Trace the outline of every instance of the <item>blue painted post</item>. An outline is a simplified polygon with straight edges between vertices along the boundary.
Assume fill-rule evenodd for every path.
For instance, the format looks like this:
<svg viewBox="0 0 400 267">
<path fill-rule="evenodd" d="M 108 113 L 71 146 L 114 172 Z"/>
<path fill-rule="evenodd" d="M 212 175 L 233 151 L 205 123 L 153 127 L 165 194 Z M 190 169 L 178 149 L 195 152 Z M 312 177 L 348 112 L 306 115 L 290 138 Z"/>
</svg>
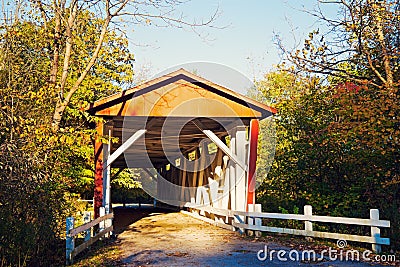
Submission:
<svg viewBox="0 0 400 267">
<path fill-rule="evenodd" d="M 85 224 L 90 222 L 91 220 L 91 212 L 85 211 L 84 214 L 84 222 Z M 91 236 L 91 228 L 90 228 L 85 231 L 85 236 L 84 240 L 85 242 L 90 240 Z"/>
<path fill-rule="evenodd" d="M 69 232 L 74 228 L 74 218 L 72 217 L 67 217 L 66 222 L 66 265 L 69 265 L 73 263 L 72 253 L 74 249 L 74 237 L 71 236 Z"/>
</svg>

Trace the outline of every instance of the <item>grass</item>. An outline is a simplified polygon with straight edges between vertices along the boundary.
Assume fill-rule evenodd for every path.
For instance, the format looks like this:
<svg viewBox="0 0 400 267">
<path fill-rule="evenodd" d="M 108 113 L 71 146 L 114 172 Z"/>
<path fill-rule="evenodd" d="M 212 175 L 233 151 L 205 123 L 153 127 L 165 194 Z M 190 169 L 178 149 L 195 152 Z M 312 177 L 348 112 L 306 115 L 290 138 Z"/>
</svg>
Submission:
<svg viewBox="0 0 400 267">
<path fill-rule="evenodd" d="M 118 247 L 118 241 L 114 238 L 110 238 L 112 239 L 107 239 L 99 241 L 92 245 L 88 250 L 84 251 L 74 259 L 75 263 L 71 266 L 75 267 L 110 266 L 123 266 L 123 263 L 119 259 L 122 252 Z"/>
</svg>

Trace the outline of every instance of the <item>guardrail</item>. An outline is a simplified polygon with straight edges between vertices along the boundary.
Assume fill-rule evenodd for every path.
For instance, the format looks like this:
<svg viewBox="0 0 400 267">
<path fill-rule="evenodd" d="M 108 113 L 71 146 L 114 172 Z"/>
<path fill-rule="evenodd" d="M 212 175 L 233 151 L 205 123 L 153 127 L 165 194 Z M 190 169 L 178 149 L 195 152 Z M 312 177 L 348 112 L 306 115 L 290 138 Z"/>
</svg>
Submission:
<svg viewBox="0 0 400 267">
<path fill-rule="evenodd" d="M 390 245 L 390 239 L 381 237 L 380 234 L 380 228 L 385 227 L 390 227 L 390 221 L 379 219 L 379 209 L 370 209 L 370 219 L 325 216 L 312 215 L 312 206 L 308 205 L 304 206 L 304 214 L 292 214 L 270 213 L 261 212 L 261 204 L 249 205 L 249 211 L 239 211 L 222 209 L 211 207 L 197 207 L 193 205 L 187 204 L 186 207 L 200 211 L 200 214 L 187 212 L 185 213 L 227 229 L 243 229 L 256 231 L 280 233 L 312 237 L 334 239 L 339 239 L 349 241 L 354 241 L 367 243 L 371 243 L 373 252 L 381 252 L 381 245 Z M 317 222 L 341 224 L 367 226 L 371 226 L 371 236 L 365 236 L 337 233 L 313 231 L 313 222 Z M 304 229 L 298 229 L 274 227 L 262 225 L 262 218 L 275 219 L 304 221 Z M 225 216 L 226 220 L 211 219 L 200 215 L 207 213 L 219 216 Z M 230 224 L 226 224 L 229 220 L 226 218 L 232 218 Z"/>
<path fill-rule="evenodd" d="M 74 217 L 68 217 L 66 221 L 66 265 L 72 264 L 74 257 L 104 236 L 111 236 L 113 229 L 112 221 L 113 217 L 113 213 L 108 214 L 104 215 L 104 206 L 100 210 L 100 214 L 101 216 L 91 221 L 90 220 L 91 216 L 90 212 L 85 212 L 84 217 L 85 224 L 78 227 L 74 228 Z M 79 246 L 75 247 L 75 237 L 82 232 L 85 232 L 84 243 L 80 244 Z M 96 235 L 92 236 L 93 227 L 99 224 L 99 231 Z"/>
</svg>

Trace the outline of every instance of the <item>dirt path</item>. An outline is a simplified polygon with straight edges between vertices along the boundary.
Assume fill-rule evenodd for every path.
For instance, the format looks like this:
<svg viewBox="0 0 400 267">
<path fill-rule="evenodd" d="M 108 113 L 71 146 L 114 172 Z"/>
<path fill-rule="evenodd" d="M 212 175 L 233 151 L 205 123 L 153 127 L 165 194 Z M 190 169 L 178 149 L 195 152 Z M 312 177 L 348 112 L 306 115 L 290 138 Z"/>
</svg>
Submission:
<svg viewBox="0 0 400 267">
<path fill-rule="evenodd" d="M 279 261 L 275 255 L 274 260 L 259 261 L 256 253 L 267 245 L 269 250 L 276 250 L 283 249 L 289 252 L 289 248 L 277 244 L 261 242 L 245 238 L 233 232 L 213 226 L 184 214 L 177 212 L 168 212 L 149 209 L 147 210 L 137 210 L 134 217 L 126 216 L 132 211 L 115 212 L 118 219 L 116 227 L 121 232 L 118 236 L 119 246 L 122 254 L 120 258 L 124 266 L 250 266 L 352 266 L 361 267 L 370 266 L 369 264 L 356 262 L 332 262 L 324 261 L 317 264 L 303 263 L 299 261 Z"/>
</svg>

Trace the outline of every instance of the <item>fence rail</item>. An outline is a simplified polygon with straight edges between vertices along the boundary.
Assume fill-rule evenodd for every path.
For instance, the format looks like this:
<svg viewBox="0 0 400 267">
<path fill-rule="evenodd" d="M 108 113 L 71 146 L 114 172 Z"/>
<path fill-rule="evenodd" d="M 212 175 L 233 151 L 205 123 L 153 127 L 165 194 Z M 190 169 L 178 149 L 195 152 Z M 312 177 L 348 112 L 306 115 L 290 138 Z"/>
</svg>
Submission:
<svg viewBox="0 0 400 267">
<path fill-rule="evenodd" d="M 104 215 L 104 206 L 100 210 L 100 214 L 101 216 L 91 221 L 91 216 L 90 212 L 85 212 L 84 219 L 85 223 L 78 227 L 74 228 L 74 217 L 68 217 L 66 221 L 66 265 L 72 264 L 74 257 L 104 236 L 111 234 L 113 230 L 113 226 L 111 221 L 113 218 L 113 213 L 108 214 Z M 75 247 L 75 237 L 84 231 L 84 243 L 80 244 L 79 246 Z M 96 235 L 92 236 L 93 227 L 99 224 L 99 231 Z"/>
<path fill-rule="evenodd" d="M 367 243 L 371 243 L 373 252 L 381 252 L 381 245 L 390 245 L 390 238 L 385 238 L 380 236 L 380 228 L 386 227 L 390 227 L 390 221 L 379 219 L 379 209 L 370 209 L 370 219 L 325 216 L 312 215 L 312 207 L 309 205 L 304 206 L 304 214 L 291 214 L 269 213 L 261 212 L 261 204 L 249 205 L 249 211 L 240 211 L 221 209 L 208 206 L 204 207 L 199 207 L 189 203 L 185 207 L 190 209 L 200 211 L 200 214 L 198 212 L 186 213 L 200 219 L 204 220 L 210 222 L 213 220 L 199 214 L 205 215 L 205 213 L 226 217 L 226 220 L 215 219 L 215 225 L 230 229 L 230 227 L 237 229 L 243 229 L 264 232 L 271 232 L 305 236 L 312 237 L 334 239 L 339 239 L 349 241 L 354 241 Z M 371 226 L 371 236 L 366 236 L 316 231 L 313 230 L 313 223 L 315 222 L 367 226 Z M 304 229 L 298 229 L 275 227 L 262 225 L 262 218 L 272 219 L 291 220 L 304 221 Z M 228 218 L 232 218 L 229 226 L 225 223 L 229 222 Z M 221 226 L 224 224 L 228 227 Z"/>
</svg>

